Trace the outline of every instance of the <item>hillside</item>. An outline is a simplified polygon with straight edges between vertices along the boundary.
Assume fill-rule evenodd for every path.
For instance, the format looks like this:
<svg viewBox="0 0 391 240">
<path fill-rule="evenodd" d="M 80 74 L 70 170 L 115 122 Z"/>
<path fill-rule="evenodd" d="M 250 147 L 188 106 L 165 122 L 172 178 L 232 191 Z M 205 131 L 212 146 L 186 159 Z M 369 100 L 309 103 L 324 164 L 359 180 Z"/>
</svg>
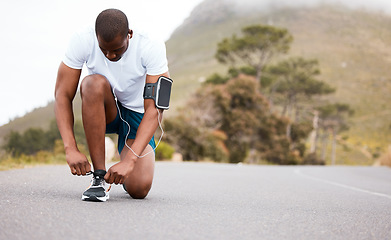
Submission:
<svg viewBox="0 0 391 240">
<path fill-rule="evenodd" d="M 217 42 L 226 37 L 230 37 L 233 33 L 240 34 L 241 27 L 253 24 L 269 24 L 279 27 L 287 28 L 295 38 L 288 55 L 319 59 L 321 71 L 320 78 L 337 88 L 337 92 L 327 99 L 331 102 L 342 102 L 351 104 L 355 111 L 355 115 L 351 118 L 351 128 L 348 134 L 348 143 L 359 149 L 365 148 L 373 152 L 385 149 L 391 142 L 390 128 L 391 110 L 388 106 L 390 99 L 391 81 L 389 68 L 391 61 L 391 31 L 389 27 L 391 23 L 391 17 L 381 13 L 361 10 L 352 10 L 339 5 L 318 5 L 313 7 L 261 9 L 257 11 L 251 11 L 243 5 L 241 9 L 231 7 L 227 1 L 206 1 L 195 9 L 190 17 L 175 32 L 167 43 L 168 51 L 171 60 L 170 68 L 176 80 L 176 92 L 180 93 L 176 98 L 182 98 L 199 85 L 199 80 L 206 77 L 214 72 L 224 73 L 226 67 L 217 63 L 213 58 Z M 212 8 L 213 5 L 218 5 L 217 10 Z"/>
<path fill-rule="evenodd" d="M 242 27 L 254 24 L 269 24 L 274 26 L 287 28 L 295 38 L 288 55 L 319 59 L 321 71 L 320 78 L 338 89 L 337 92 L 327 98 L 331 102 L 340 102 L 349 103 L 355 110 L 355 114 L 352 118 L 347 142 L 356 148 L 366 147 L 373 152 L 384 149 L 391 143 L 391 131 L 390 127 L 391 111 L 387 104 L 391 101 L 391 80 L 389 67 L 391 62 L 391 17 L 382 13 L 373 11 L 355 10 L 339 5 L 323 5 L 294 7 L 284 7 L 248 4 L 239 0 L 206 0 L 195 8 L 189 17 L 176 30 L 167 42 L 167 51 L 171 75 L 175 81 L 171 114 L 175 113 L 175 107 L 182 106 L 186 99 L 200 84 L 201 80 L 216 72 L 225 73 L 226 66 L 218 64 L 214 57 L 217 43 L 225 37 L 229 37 L 233 34 L 239 34 Z M 49 121 L 54 118 L 53 105 L 49 104 L 47 108 L 37 110 L 0 128 L 0 139 L 11 129 L 18 130 L 23 130 L 31 126 L 48 126 Z M 234 1 L 242 4 L 234 5 Z M 355 156 L 358 152 L 351 152 Z"/>
<path fill-rule="evenodd" d="M 0 145 L 2 145 L 4 140 L 3 138 L 11 131 L 17 131 L 22 132 L 32 127 L 39 128 L 47 129 L 49 126 L 51 121 L 55 119 L 54 108 L 54 102 L 50 102 L 47 106 L 43 107 L 37 108 L 23 116 L 24 117 L 17 118 L 11 121 L 5 125 L 0 127 Z M 76 101 L 74 102 L 73 107 L 75 114 L 75 120 L 81 120 L 81 106 L 80 102 L 81 102 L 80 96 L 78 93 L 75 99 Z"/>
</svg>

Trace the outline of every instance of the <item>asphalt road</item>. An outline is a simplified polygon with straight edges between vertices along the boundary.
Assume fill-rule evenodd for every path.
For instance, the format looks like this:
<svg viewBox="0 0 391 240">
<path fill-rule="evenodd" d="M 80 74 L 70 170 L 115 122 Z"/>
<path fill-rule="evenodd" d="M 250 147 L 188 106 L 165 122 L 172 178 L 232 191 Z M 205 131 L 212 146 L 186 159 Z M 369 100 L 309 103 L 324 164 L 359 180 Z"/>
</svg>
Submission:
<svg viewBox="0 0 391 240">
<path fill-rule="evenodd" d="M 0 239 L 246 239 L 391 239 L 391 169 L 383 167 L 302 167 L 256 166 L 198 163 L 177 163 L 159 162 L 156 166 L 154 183 L 151 192 L 145 200 L 132 200 L 123 190 L 121 186 L 114 186 L 110 193 L 110 200 L 104 203 L 84 202 L 80 200 L 82 193 L 89 184 L 90 177 L 77 177 L 70 174 L 67 166 L 48 166 L 0 172 L 0 189 L 2 196 L 0 200 Z"/>
</svg>

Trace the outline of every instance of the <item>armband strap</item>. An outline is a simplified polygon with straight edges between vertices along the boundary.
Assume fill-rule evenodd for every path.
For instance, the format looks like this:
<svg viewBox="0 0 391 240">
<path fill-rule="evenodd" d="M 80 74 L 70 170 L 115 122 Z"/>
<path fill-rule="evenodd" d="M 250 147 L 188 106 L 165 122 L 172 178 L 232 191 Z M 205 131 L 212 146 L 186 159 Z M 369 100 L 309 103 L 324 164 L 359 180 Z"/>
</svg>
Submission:
<svg viewBox="0 0 391 240">
<path fill-rule="evenodd" d="M 144 99 L 153 99 L 156 103 L 156 95 L 157 87 L 158 83 L 157 82 L 155 83 L 146 83 L 145 88 L 144 86 L 144 91 L 143 95 Z"/>
</svg>

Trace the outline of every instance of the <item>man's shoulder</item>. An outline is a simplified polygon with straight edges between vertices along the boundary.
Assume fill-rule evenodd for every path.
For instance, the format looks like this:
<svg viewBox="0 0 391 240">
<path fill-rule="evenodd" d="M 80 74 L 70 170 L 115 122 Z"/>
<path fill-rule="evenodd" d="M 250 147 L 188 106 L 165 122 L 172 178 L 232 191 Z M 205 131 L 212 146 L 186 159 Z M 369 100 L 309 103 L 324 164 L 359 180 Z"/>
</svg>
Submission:
<svg viewBox="0 0 391 240">
<path fill-rule="evenodd" d="M 70 39 L 63 61 L 67 66 L 78 69 L 81 69 L 83 65 L 89 58 L 94 50 L 95 46 L 94 37 L 95 37 L 94 33 L 94 29 L 90 27 L 83 27 L 76 30 Z"/>
</svg>

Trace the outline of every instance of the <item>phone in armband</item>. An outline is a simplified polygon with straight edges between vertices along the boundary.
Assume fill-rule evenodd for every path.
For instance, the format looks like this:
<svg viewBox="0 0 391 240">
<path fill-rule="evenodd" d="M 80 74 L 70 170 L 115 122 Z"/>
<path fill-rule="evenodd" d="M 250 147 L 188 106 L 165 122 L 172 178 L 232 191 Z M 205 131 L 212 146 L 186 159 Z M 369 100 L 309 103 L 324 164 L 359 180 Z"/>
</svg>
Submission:
<svg viewBox="0 0 391 240">
<path fill-rule="evenodd" d="M 155 101 L 155 105 L 157 108 L 166 110 L 169 109 L 169 105 L 171 93 L 171 90 L 173 81 L 169 78 L 161 75 L 156 83 L 146 83 L 143 95 L 144 99 L 152 99 Z"/>
</svg>

